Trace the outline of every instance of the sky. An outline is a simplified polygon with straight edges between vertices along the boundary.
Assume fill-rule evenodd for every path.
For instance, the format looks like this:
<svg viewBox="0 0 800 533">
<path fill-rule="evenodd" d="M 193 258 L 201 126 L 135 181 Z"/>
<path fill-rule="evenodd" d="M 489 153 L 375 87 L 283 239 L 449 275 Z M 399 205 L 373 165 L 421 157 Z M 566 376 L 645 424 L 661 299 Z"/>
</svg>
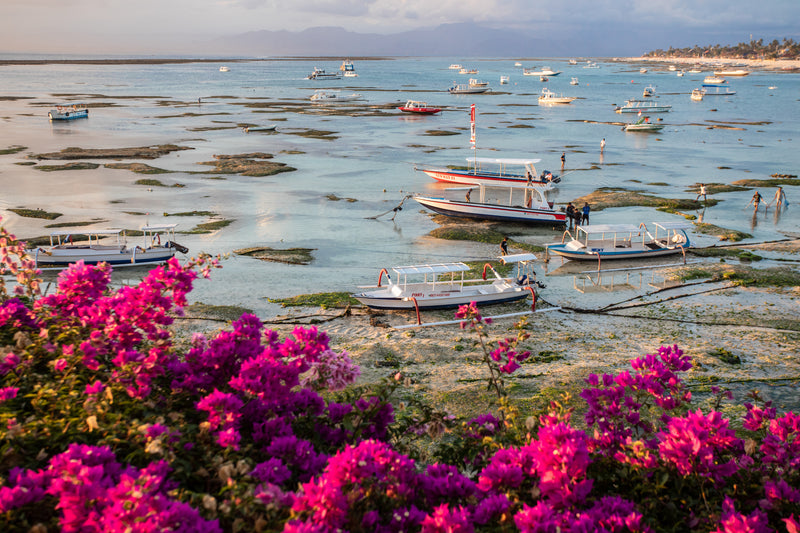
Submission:
<svg viewBox="0 0 800 533">
<path fill-rule="evenodd" d="M 186 52 L 187 43 L 261 30 L 297 31 L 320 26 L 334 26 L 358 33 L 393 33 L 457 22 L 476 22 L 499 28 L 527 29 L 536 33 L 557 32 L 561 35 L 587 36 L 611 45 L 630 29 L 652 35 L 657 44 L 647 43 L 648 49 L 714 44 L 734 44 L 761 39 L 767 40 L 788 38 L 800 42 L 800 0 L 657 0 L 359 0 L 2 0 L 0 23 L 0 53 L 164 54 Z M 638 54 L 644 50 L 636 49 L 627 53 Z"/>
</svg>

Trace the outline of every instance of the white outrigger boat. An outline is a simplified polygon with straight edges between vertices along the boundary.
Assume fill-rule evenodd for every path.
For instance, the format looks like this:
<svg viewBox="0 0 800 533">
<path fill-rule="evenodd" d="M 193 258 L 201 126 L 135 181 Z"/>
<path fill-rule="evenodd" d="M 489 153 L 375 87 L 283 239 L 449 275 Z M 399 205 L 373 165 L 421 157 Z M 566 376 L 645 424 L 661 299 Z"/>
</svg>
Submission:
<svg viewBox="0 0 800 533">
<path fill-rule="evenodd" d="M 554 183 L 560 182 L 560 177 L 546 170 L 542 172 L 541 176 L 537 176 L 535 165 L 542 159 L 500 158 L 475 157 L 467 158 L 468 166 L 464 168 L 414 168 L 441 182 L 474 185 L 510 184 L 538 186 L 547 190 L 552 188 Z M 509 171 L 508 166 L 514 169 Z"/>
<path fill-rule="evenodd" d="M 633 99 L 626 101 L 625 105 L 616 108 L 616 113 L 640 113 L 638 112 L 646 113 L 669 112 L 672 106 L 671 105 L 661 104 L 651 101 L 643 101 Z"/>
<path fill-rule="evenodd" d="M 71 120 L 81 118 L 88 118 L 88 108 L 86 104 L 78 103 L 72 104 L 57 105 L 56 108 L 49 111 L 48 116 L 50 120 Z"/>
<path fill-rule="evenodd" d="M 28 254 L 32 256 L 38 267 L 49 267 L 64 268 L 79 261 L 93 265 L 104 262 L 118 267 L 135 266 L 145 264 L 162 263 L 173 257 L 177 250 L 185 254 L 189 249 L 174 241 L 176 224 L 142 226 L 143 242 L 140 246 L 128 247 L 124 229 L 99 229 L 82 232 L 78 230 L 60 230 L 50 234 L 50 246 L 40 247 L 28 250 Z M 87 234 L 88 241 L 74 242 L 70 236 L 74 234 Z M 106 240 L 115 236 L 113 242 L 101 244 L 101 239 Z"/>
<path fill-rule="evenodd" d="M 567 215 L 562 211 L 556 211 L 545 196 L 541 187 L 522 185 L 485 185 L 480 183 L 471 187 L 448 188 L 449 193 L 467 191 L 465 199 L 460 200 L 441 197 L 434 197 L 415 195 L 414 200 L 434 212 L 448 216 L 521 223 L 526 224 L 548 224 L 565 225 Z M 478 189 L 479 193 L 477 201 L 471 197 L 472 189 Z"/>
<path fill-rule="evenodd" d="M 574 260 L 598 260 L 643 258 L 680 253 L 685 254 L 685 250 L 691 246 L 690 240 L 685 230 L 691 227 L 690 223 L 679 221 L 675 222 L 655 222 L 655 235 L 651 234 L 644 223 L 637 226 L 633 224 L 602 224 L 578 226 L 575 237 L 568 231 L 565 231 L 560 243 L 545 244 L 546 261 L 551 253 Z M 570 240 L 565 240 L 569 234 Z"/>
<path fill-rule="evenodd" d="M 311 101 L 316 104 L 324 104 L 355 101 L 361 99 L 362 95 L 358 93 L 344 94 L 337 90 L 317 90 L 310 98 Z"/>
<path fill-rule="evenodd" d="M 475 86 L 468 84 L 456 84 L 451 87 L 447 90 L 451 94 L 480 94 L 485 93 L 491 89 L 488 85 L 480 86 Z"/>
<path fill-rule="evenodd" d="M 442 309 L 456 307 L 474 302 L 479 305 L 486 305 L 517 301 L 532 295 L 535 299 L 534 288 L 543 286 L 536 282 L 534 267 L 536 256 L 530 253 L 503 256 L 499 258 L 503 263 L 516 265 L 516 274 L 512 277 L 501 277 L 488 262 L 484 266 L 482 279 L 465 279 L 463 274 L 471 268 L 462 262 L 454 262 L 393 267 L 394 279 L 385 268 L 381 270 L 377 286 L 358 287 L 367 290 L 351 295 L 356 299 L 368 307 L 376 309 L 405 310 Z M 494 274 L 495 279 L 486 280 L 487 268 Z M 384 272 L 387 278 L 387 285 L 381 285 Z"/>
</svg>

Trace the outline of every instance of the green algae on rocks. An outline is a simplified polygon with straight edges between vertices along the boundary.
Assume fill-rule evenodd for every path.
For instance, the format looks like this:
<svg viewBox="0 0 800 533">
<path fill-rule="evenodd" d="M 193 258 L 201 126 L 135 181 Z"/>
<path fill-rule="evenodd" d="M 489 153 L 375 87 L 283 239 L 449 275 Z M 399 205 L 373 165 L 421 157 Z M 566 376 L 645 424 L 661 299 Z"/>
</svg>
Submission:
<svg viewBox="0 0 800 533">
<path fill-rule="evenodd" d="M 313 255 L 310 253 L 316 249 L 310 248 L 299 248 L 277 249 L 269 247 L 252 247 L 235 250 L 233 253 L 252 257 L 264 261 L 279 262 L 288 264 L 305 265 L 310 264 L 313 260 Z"/>
</svg>

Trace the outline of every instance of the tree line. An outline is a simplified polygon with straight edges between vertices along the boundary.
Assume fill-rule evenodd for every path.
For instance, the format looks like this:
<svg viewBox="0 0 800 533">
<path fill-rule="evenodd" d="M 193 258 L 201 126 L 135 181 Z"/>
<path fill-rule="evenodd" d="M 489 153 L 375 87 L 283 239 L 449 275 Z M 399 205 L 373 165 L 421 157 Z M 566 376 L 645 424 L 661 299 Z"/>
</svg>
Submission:
<svg viewBox="0 0 800 533">
<path fill-rule="evenodd" d="M 695 45 L 691 47 L 677 48 L 671 47 L 667 50 L 659 49 L 645 53 L 644 57 L 685 57 L 708 58 L 745 59 L 791 59 L 800 57 L 800 43 L 796 43 L 791 39 L 785 38 L 781 41 L 775 40 L 765 44 L 763 39 L 753 40 L 747 43 L 743 42 L 735 45 L 709 45 L 705 46 Z"/>
</svg>

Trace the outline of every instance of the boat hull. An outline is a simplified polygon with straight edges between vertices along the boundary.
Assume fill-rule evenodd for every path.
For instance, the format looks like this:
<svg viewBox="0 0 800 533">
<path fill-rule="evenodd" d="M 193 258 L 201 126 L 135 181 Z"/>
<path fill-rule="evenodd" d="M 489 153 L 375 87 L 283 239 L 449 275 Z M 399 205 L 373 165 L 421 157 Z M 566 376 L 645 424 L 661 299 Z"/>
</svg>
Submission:
<svg viewBox="0 0 800 533">
<path fill-rule="evenodd" d="M 118 267 L 163 263 L 173 257 L 176 252 L 174 248 L 161 247 L 151 248 L 142 251 L 141 248 L 127 248 L 120 250 L 96 249 L 92 247 L 72 247 L 68 249 L 51 249 L 39 248 L 29 252 L 35 259 L 38 266 L 44 267 L 51 266 L 64 268 L 81 260 L 86 264 L 94 265 L 105 262 Z"/>
<path fill-rule="evenodd" d="M 654 125 L 650 124 L 646 125 L 632 125 L 625 126 L 625 131 L 638 132 L 648 133 L 653 132 L 657 132 L 663 129 L 665 127 L 662 125 Z"/>
<path fill-rule="evenodd" d="M 652 106 L 630 107 L 626 107 L 624 106 L 617 109 L 617 113 L 638 113 L 640 112 L 644 114 L 647 113 L 652 113 L 669 112 L 672 106 Z"/>
<path fill-rule="evenodd" d="M 565 213 L 549 210 L 498 205 L 456 201 L 439 198 L 421 197 L 415 197 L 416 201 L 425 207 L 437 213 L 449 216 L 472 218 L 484 220 L 494 220 L 527 224 L 557 224 L 562 225 L 566 223 L 566 217 Z"/>
<path fill-rule="evenodd" d="M 439 108 L 410 108 L 403 106 L 397 107 L 400 111 L 412 114 L 428 115 L 432 115 L 440 112 L 442 110 Z"/>
<path fill-rule="evenodd" d="M 629 248 L 593 248 L 578 250 L 570 249 L 566 244 L 546 245 L 547 252 L 573 260 L 597 261 L 598 257 L 602 260 L 629 259 L 635 259 L 678 254 L 690 246 L 688 239 L 686 245 L 682 247 L 677 246 L 661 248 L 649 248 L 645 246 L 641 246 Z"/>
<path fill-rule="evenodd" d="M 507 291 L 484 294 L 474 290 L 421 294 L 413 296 L 416 300 L 416 306 L 411 296 L 394 296 L 387 293 L 386 296 L 381 296 L 376 292 L 358 293 L 351 295 L 363 304 L 373 309 L 396 310 L 413 310 L 417 307 L 421 310 L 443 309 L 454 308 L 474 302 L 479 305 L 488 305 L 513 302 L 527 298 L 530 294 L 529 290 L 521 286 L 511 288 Z"/>
<path fill-rule="evenodd" d="M 82 110 L 65 112 L 51 111 L 47 114 L 50 120 L 71 120 L 83 118 L 88 118 L 88 109 Z"/>
</svg>

